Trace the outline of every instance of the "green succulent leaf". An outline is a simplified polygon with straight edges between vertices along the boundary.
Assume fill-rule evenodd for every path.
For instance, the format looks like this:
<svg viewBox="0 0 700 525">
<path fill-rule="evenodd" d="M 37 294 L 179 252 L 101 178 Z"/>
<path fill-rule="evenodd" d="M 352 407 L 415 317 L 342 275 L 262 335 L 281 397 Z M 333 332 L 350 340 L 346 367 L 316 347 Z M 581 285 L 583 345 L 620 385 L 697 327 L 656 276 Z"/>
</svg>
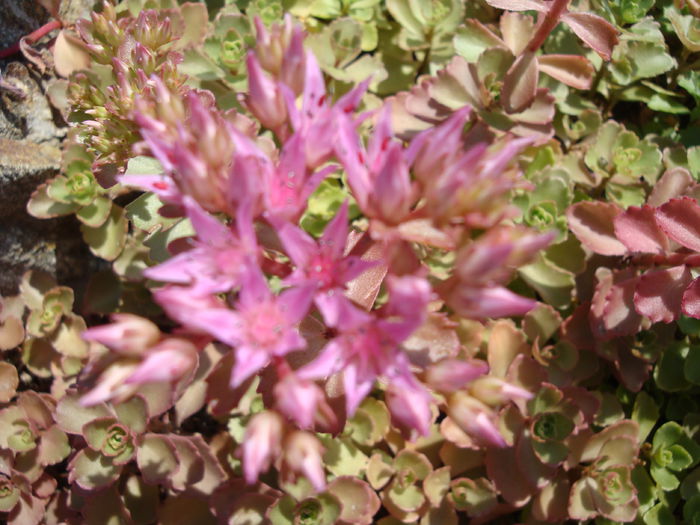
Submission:
<svg viewBox="0 0 700 525">
<path fill-rule="evenodd" d="M 657 422 L 660 414 L 658 406 L 650 395 L 643 391 L 636 396 L 631 418 L 636 421 L 639 427 L 638 441 L 641 443 L 645 441 L 650 432 Z"/>
<path fill-rule="evenodd" d="M 76 203 L 65 203 L 54 200 L 48 193 L 48 184 L 43 184 L 34 192 L 27 205 L 27 210 L 29 214 L 37 218 L 45 219 L 68 215 L 73 213 L 81 207 Z"/>
<path fill-rule="evenodd" d="M 452 481 L 450 495 L 455 508 L 459 511 L 466 511 L 469 515 L 474 516 L 482 514 L 489 511 L 497 505 L 497 494 L 491 482 L 485 478 L 478 478 L 474 480 L 467 478 L 459 478 Z"/>
<path fill-rule="evenodd" d="M 346 438 L 334 439 L 329 436 L 321 436 L 320 439 L 325 449 L 324 460 L 324 464 L 327 470 L 337 476 L 356 476 L 365 472 L 369 459 L 350 439 Z"/>
<path fill-rule="evenodd" d="M 691 383 L 695 385 L 700 385 L 700 345 L 693 345 L 688 348 L 688 353 L 685 359 L 684 366 L 684 377 Z"/>
<path fill-rule="evenodd" d="M 128 225 L 125 215 L 124 210 L 118 206 L 112 205 L 108 218 L 101 226 L 94 228 L 85 224 L 81 225 L 81 230 L 85 241 L 88 245 L 93 253 L 98 256 L 110 261 L 116 259 L 121 252 L 125 244 Z"/>
<path fill-rule="evenodd" d="M 676 392 L 684 390 L 690 387 L 689 383 L 686 379 L 684 374 L 685 362 L 689 352 L 689 345 L 682 343 L 675 343 L 665 349 L 656 365 L 653 374 L 656 385 L 661 389 L 668 392 Z"/>
<path fill-rule="evenodd" d="M 14 485 L 10 480 L 7 479 L 0 481 L 0 512 L 10 512 L 16 505 L 19 500 L 21 494 L 19 488 Z"/>
</svg>

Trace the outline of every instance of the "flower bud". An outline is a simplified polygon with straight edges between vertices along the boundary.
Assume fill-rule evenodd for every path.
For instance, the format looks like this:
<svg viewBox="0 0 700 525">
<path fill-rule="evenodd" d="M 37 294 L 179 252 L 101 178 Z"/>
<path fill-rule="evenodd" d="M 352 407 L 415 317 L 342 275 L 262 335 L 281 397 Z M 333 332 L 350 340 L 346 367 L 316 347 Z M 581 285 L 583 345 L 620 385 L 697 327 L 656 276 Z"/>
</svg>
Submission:
<svg viewBox="0 0 700 525">
<path fill-rule="evenodd" d="M 326 481 L 322 458 L 324 450 L 320 442 L 313 434 L 302 431 L 295 431 L 286 438 L 284 445 L 284 458 L 285 466 L 293 472 L 304 475 L 319 492 L 325 489 Z"/>
<path fill-rule="evenodd" d="M 94 327 L 83 332 L 82 337 L 88 341 L 95 341 L 105 345 L 116 351 L 126 355 L 142 355 L 147 349 L 155 344 L 160 339 L 161 333 L 157 326 L 145 318 L 130 314 L 112 314 L 112 324 Z"/>
<path fill-rule="evenodd" d="M 284 425 L 281 417 L 274 412 L 267 411 L 256 414 L 248 423 L 242 445 L 242 456 L 244 477 L 247 483 L 252 484 L 256 482 L 260 474 L 268 469 L 271 463 L 281 453 L 281 444 Z"/>
<path fill-rule="evenodd" d="M 257 58 L 253 53 L 249 53 L 247 58 L 248 74 L 248 91 L 245 101 L 248 108 L 266 128 L 277 132 L 287 120 L 287 110 L 285 100 L 277 83 L 268 77 L 263 71 Z"/>
<path fill-rule="evenodd" d="M 532 393 L 524 389 L 492 376 L 479 378 L 470 385 L 469 390 L 472 395 L 484 403 L 494 407 L 499 406 L 511 400 L 523 399 L 527 400 L 532 399 L 533 395 Z"/>
<path fill-rule="evenodd" d="M 508 445 L 499 431 L 496 422 L 496 416 L 489 407 L 465 392 L 461 391 L 453 394 L 449 396 L 447 411 L 450 418 L 463 430 L 471 436 L 488 446 L 503 447 Z"/>
</svg>

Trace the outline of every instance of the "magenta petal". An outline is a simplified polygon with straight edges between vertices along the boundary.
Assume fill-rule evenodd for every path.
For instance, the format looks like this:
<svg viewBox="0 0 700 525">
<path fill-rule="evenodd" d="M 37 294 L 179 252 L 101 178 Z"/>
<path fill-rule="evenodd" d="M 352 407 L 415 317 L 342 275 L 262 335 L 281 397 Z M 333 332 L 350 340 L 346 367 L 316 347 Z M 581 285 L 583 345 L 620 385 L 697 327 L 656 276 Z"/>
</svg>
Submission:
<svg viewBox="0 0 700 525">
<path fill-rule="evenodd" d="M 239 304 L 242 308 L 247 309 L 272 297 L 272 293 L 269 288 L 262 272 L 257 266 L 250 266 L 243 276 L 242 288 L 239 297 Z"/>
<path fill-rule="evenodd" d="M 299 267 L 305 270 L 318 249 L 316 242 L 307 234 L 295 226 L 289 223 L 284 223 L 278 230 L 278 235 L 287 254 L 298 268 Z"/>
<path fill-rule="evenodd" d="M 681 197 L 683 198 L 674 199 L 659 207 L 656 211 L 656 219 L 659 225 L 668 236 L 683 246 L 697 252 L 700 252 L 700 207 L 694 199 L 689 197 Z"/>
<path fill-rule="evenodd" d="M 375 177 L 371 201 L 374 214 L 378 212 L 381 218 L 389 222 L 395 221 L 400 222 L 410 210 L 413 192 L 407 165 L 404 159 L 402 147 L 396 144 L 392 144 L 388 151 L 382 155 L 381 167 Z"/>
<path fill-rule="evenodd" d="M 173 257 L 158 265 L 146 269 L 141 273 L 146 277 L 158 281 L 185 284 L 192 282 L 193 276 L 197 274 L 201 271 L 203 264 L 196 257 L 196 250 L 191 250 Z"/>
<path fill-rule="evenodd" d="M 310 285 L 303 285 L 288 289 L 281 293 L 278 300 L 281 309 L 285 314 L 286 319 L 292 324 L 298 324 L 307 314 L 311 305 L 316 288 L 313 284 Z"/>
<path fill-rule="evenodd" d="M 348 233 L 348 201 L 345 200 L 332 219 L 326 226 L 321 238 L 321 244 L 326 251 L 335 259 L 340 258 L 344 252 Z"/>
<path fill-rule="evenodd" d="M 641 207 L 630 207 L 623 213 L 615 217 L 614 222 L 614 229 L 616 237 L 625 245 L 630 252 L 655 253 L 662 253 L 668 249 L 668 239 L 657 223 L 655 217 L 655 210 L 651 206 L 645 205 Z"/>
<path fill-rule="evenodd" d="M 363 311 L 355 307 L 350 300 L 337 289 L 332 289 L 326 292 L 321 292 L 316 295 L 315 301 L 321 312 L 327 325 L 336 328 L 341 327 L 345 330 L 352 330 L 371 321 L 371 317 Z"/>
<path fill-rule="evenodd" d="M 393 420 L 398 428 L 414 429 L 424 436 L 428 436 L 433 418 L 431 407 L 431 397 L 428 393 L 413 377 L 405 378 L 400 376 L 392 379 L 389 387 L 386 392 L 385 399 Z"/>
<path fill-rule="evenodd" d="M 302 111 L 304 118 L 313 118 L 321 109 L 325 107 L 326 95 L 325 82 L 320 68 L 314 54 L 310 51 L 307 51 L 306 58 L 305 81 L 303 94 Z"/>
<path fill-rule="evenodd" d="M 345 113 L 350 113 L 356 109 L 359 104 L 369 85 L 371 77 L 361 82 L 354 88 L 339 99 L 334 106 Z"/>
<path fill-rule="evenodd" d="M 682 302 L 682 309 L 684 314 L 691 317 L 700 319 L 700 279 L 695 279 L 686 289 L 683 295 Z"/>
<path fill-rule="evenodd" d="M 367 149 L 370 170 L 377 170 L 379 166 L 384 163 L 384 156 L 386 152 L 392 146 L 400 144 L 393 140 L 391 116 L 391 110 L 389 106 L 385 106 L 380 113 L 368 144 L 368 151 Z"/>
<path fill-rule="evenodd" d="M 376 377 L 366 378 L 359 378 L 357 367 L 353 362 L 343 369 L 343 381 L 346 399 L 346 410 L 349 417 L 353 415 L 361 403 L 371 390 Z"/>
<path fill-rule="evenodd" d="M 337 130 L 336 137 L 335 149 L 338 160 L 342 163 L 347 175 L 349 184 L 358 203 L 361 208 L 365 207 L 371 191 L 371 185 L 366 166 L 366 159 L 359 143 L 359 138 L 354 124 L 347 115 L 339 115 L 336 119 Z"/>
<path fill-rule="evenodd" d="M 246 345 L 240 345 L 235 352 L 235 363 L 232 370 L 230 383 L 232 388 L 238 388 L 244 381 L 267 365 L 269 358 L 268 353 L 263 350 L 256 349 Z"/>
<path fill-rule="evenodd" d="M 687 266 L 677 266 L 666 269 L 647 272 L 640 277 L 634 297 L 634 301 L 637 312 L 647 317 L 653 322 L 663 322 L 668 323 L 678 318 L 681 312 L 681 305 L 685 291 L 692 281 L 692 274 Z"/>
<path fill-rule="evenodd" d="M 174 184 L 170 178 L 163 175 L 123 175 L 117 179 L 120 183 L 126 186 L 136 187 L 144 190 L 153 192 L 166 202 L 176 204 L 180 204 L 183 196 L 178 187 Z"/>
<path fill-rule="evenodd" d="M 304 379 L 326 379 L 332 374 L 338 371 L 340 367 L 343 347 L 337 341 L 333 340 L 326 345 L 318 357 L 308 364 L 297 370 L 297 377 Z"/>
<path fill-rule="evenodd" d="M 228 240 L 232 237 L 230 232 L 227 227 L 214 217 L 208 213 L 192 198 L 187 196 L 183 199 L 187 212 L 187 214 L 199 238 L 203 241 L 211 244 L 224 242 Z"/>
<path fill-rule="evenodd" d="M 487 363 L 479 360 L 467 361 L 449 358 L 438 362 L 429 367 L 426 372 L 426 382 L 434 389 L 445 392 L 451 392 L 463 389 L 470 382 L 484 375 L 489 371 L 489 367 Z"/>
<path fill-rule="evenodd" d="M 205 310 L 190 319 L 191 324 L 211 335 L 222 342 L 233 346 L 234 345 L 240 344 L 243 336 L 242 331 L 242 323 L 244 322 L 236 312 L 223 308 Z"/>
</svg>

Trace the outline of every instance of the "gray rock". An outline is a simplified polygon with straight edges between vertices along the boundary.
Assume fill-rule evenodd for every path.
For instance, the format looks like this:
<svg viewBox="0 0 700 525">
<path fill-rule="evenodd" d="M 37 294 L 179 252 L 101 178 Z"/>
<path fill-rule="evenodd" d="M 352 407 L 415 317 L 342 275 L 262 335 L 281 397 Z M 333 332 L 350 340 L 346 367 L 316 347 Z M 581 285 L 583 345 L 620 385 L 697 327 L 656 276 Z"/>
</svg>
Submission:
<svg viewBox="0 0 700 525">
<path fill-rule="evenodd" d="M 20 278 L 28 269 L 41 269 L 49 272 L 64 284 L 84 284 L 91 267 L 96 266 L 96 262 L 83 242 L 77 220 L 73 217 L 44 220 L 35 219 L 26 213 L 26 203 L 38 185 L 57 174 L 60 167 L 61 155 L 60 145 L 67 132 L 67 125 L 46 98 L 46 87 L 52 76 L 37 70 L 34 65 L 26 62 L 21 55 L 15 55 L 9 60 L 0 61 L 1 80 L 0 91 L 0 295 L 16 294 Z M 48 21 L 50 15 L 34 0 L 0 0 L 0 48 L 10 46 Z M 87 16 L 98 0 L 63 0 L 61 8 L 61 19 L 72 24 L 78 17 Z"/>
</svg>

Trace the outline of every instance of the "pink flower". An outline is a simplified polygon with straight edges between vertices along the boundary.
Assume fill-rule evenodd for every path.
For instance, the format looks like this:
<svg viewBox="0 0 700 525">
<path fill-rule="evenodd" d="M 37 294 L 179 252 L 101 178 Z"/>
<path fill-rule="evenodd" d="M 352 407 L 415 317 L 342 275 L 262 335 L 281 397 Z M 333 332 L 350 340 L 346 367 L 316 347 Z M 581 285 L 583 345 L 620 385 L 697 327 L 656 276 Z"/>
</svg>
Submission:
<svg viewBox="0 0 700 525">
<path fill-rule="evenodd" d="M 244 180 L 260 180 L 260 188 L 266 188 L 260 197 L 264 206 L 266 218 L 275 225 L 280 225 L 286 221 L 297 222 L 306 208 L 308 198 L 327 174 L 338 169 L 332 165 L 316 172 L 310 172 L 307 166 L 305 156 L 305 139 L 301 134 L 295 133 L 285 142 L 277 162 L 273 162 L 250 138 L 239 132 L 234 132 L 233 137 L 236 148 L 234 159 L 234 171 Z"/>
<path fill-rule="evenodd" d="M 386 318 L 366 313 L 356 308 L 347 300 L 338 303 L 340 309 L 335 327 L 339 334 L 326 345 L 319 357 L 298 371 L 299 377 L 313 379 L 327 377 L 342 370 L 348 416 L 352 415 L 371 389 L 377 377 L 384 376 L 390 383 L 394 378 L 404 385 L 414 384 L 406 357 L 399 349 L 400 343 L 409 337 L 422 323 L 425 318 L 427 304 L 430 299 L 430 286 L 420 278 L 409 276 L 389 280 L 390 300 L 382 312 Z M 402 290 L 412 289 L 417 292 L 413 297 L 401 293 Z"/>
<path fill-rule="evenodd" d="M 271 357 L 284 355 L 291 351 L 306 348 L 306 342 L 298 330 L 298 324 L 307 314 L 313 295 L 313 287 L 301 286 L 285 290 L 279 296 L 275 296 L 268 287 L 263 275 L 257 267 L 250 267 L 244 277 L 235 311 L 223 308 L 206 310 L 200 314 L 201 327 L 221 341 L 235 347 L 236 361 L 232 371 L 231 383 L 234 388 L 268 364 Z"/>
<path fill-rule="evenodd" d="M 231 159 L 234 151 L 231 132 L 234 127 L 216 108 L 213 96 L 209 92 L 191 90 L 182 97 L 169 91 L 160 79 L 153 77 L 158 104 L 155 109 L 150 98 L 136 99 L 136 110 L 134 116 L 146 144 L 175 183 L 182 194 L 191 196 L 205 209 L 212 212 L 234 212 L 230 198 Z M 178 194 L 167 180 L 154 180 L 153 176 L 130 175 L 119 178 L 122 183 L 153 190 L 168 203 L 179 204 Z"/>
<path fill-rule="evenodd" d="M 290 284 L 311 285 L 317 289 L 316 303 L 327 321 L 333 324 L 338 306 L 336 301 L 341 300 L 345 284 L 377 264 L 376 263 L 362 260 L 356 256 L 344 256 L 348 233 L 348 205 L 346 201 L 334 217 L 327 225 L 318 243 L 299 228 L 289 223 L 285 223 L 278 230 L 279 237 L 287 253 L 296 266 L 295 271 L 285 281 Z"/>
<path fill-rule="evenodd" d="M 508 169 L 509 165 L 520 151 L 533 142 L 530 138 L 515 139 L 508 137 L 495 147 L 490 147 L 479 134 L 480 130 L 472 131 L 477 136 L 463 135 L 462 130 L 470 112 L 466 108 L 457 112 L 441 125 L 422 132 L 413 139 L 406 153 L 407 160 L 412 163 L 413 172 L 423 188 L 426 211 L 437 223 L 447 223 L 454 219 L 466 222 L 469 227 L 488 228 L 501 221 L 509 211 L 508 200 L 512 189 L 527 184 L 515 167 Z"/>
<path fill-rule="evenodd" d="M 399 224 L 406 218 L 416 198 L 415 192 L 410 180 L 405 154 L 401 143 L 395 140 L 392 133 L 390 111 L 387 106 L 381 113 L 366 150 L 361 144 L 355 125 L 347 115 L 337 115 L 338 128 L 336 153 L 344 167 L 348 176 L 348 182 L 361 209 L 368 217 L 378 219 L 387 224 Z"/>
<path fill-rule="evenodd" d="M 198 294 L 215 294 L 229 291 L 239 286 L 243 273 L 249 265 L 256 264 L 259 252 L 248 205 L 241 205 L 237 210 L 235 225 L 236 233 L 203 210 L 192 198 L 185 197 L 183 201 L 187 213 L 197 234 L 197 239 L 191 241 L 193 248 L 177 255 L 159 265 L 147 269 L 142 273 L 148 278 L 160 281 L 188 285 Z"/>
<path fill-rule="evenodd" d="M 309 169 L 314 169 L 322 165 L 330 159 L 336 146 L 335 141 L 338 119 L 345 121 L 349 119 L 348 115 L 354 112 L 367 88 L 369 80 L 364 81 L 340 98 L 335 104 L 331 104 L 330 98 L 327 94 L 323 74 L 313 53 L 308 51 L 306 56 L 304 86 L 301 108 L 297 108 L 296 100 L 290 91 L 286 91 L 286 96 L 289 116 L 294 131 L 301 134 L 304 139 L 306 161 Z M 365 117 L 364 116 L 358 118 L 348 124 L 356 127 Z"/>
</svg>

